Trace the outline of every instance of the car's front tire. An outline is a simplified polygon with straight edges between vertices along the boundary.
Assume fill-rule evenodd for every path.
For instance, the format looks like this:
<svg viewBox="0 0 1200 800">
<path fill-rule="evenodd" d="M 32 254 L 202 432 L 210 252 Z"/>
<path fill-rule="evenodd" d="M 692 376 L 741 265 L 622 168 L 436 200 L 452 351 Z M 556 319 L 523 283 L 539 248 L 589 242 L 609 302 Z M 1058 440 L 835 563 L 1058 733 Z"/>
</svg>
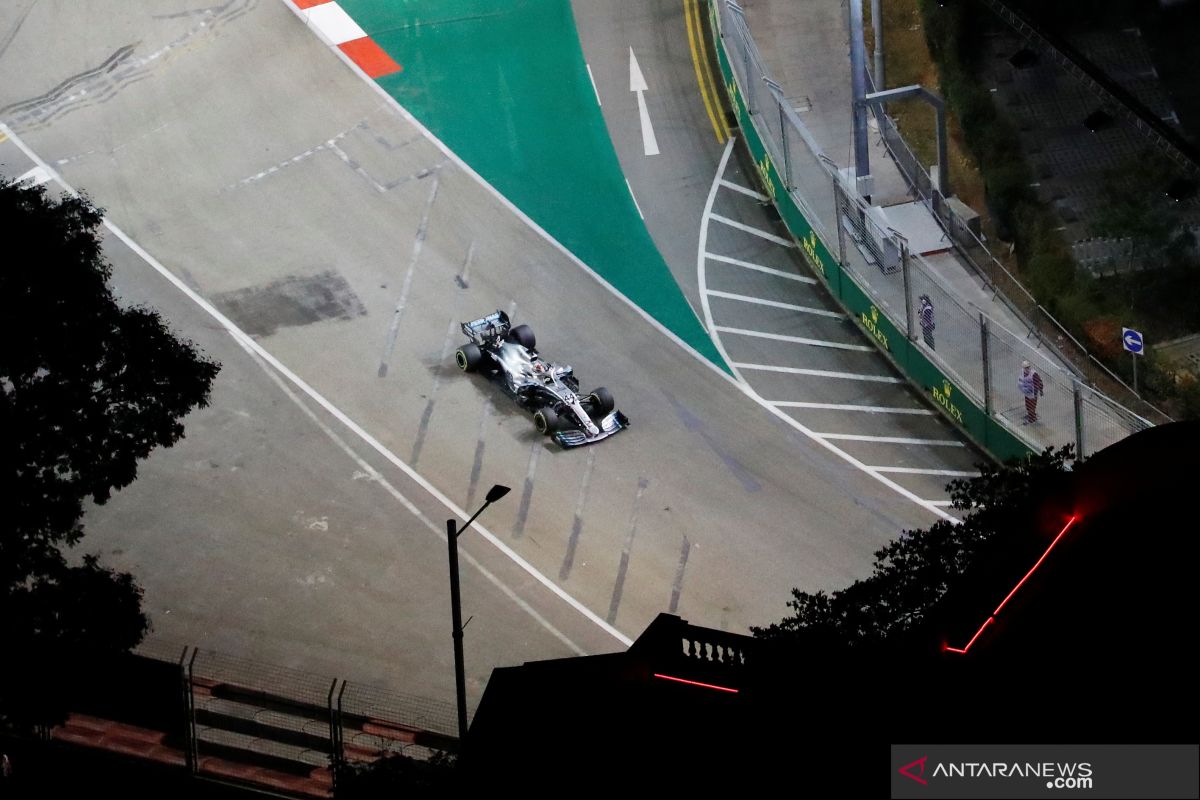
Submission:
<svg viewBox="0 0 1200 800">
<path fill-rule="evenodd" d="M 547 435 L 557 432 L 560 421 L 558 414 L 552 407 L 543 407 L 534 413 L 534 423 L 537 430 L 540 434 Z"/>
<path fill-rule="evenodd" d="M 599 418 L 603 417 L 612 412 L 615 407 L 615 402 L 613 396 L 606 387 L 597 387 L 588 397 L 589 405 L 592 410 L 593 415 Z"/>
<path fill-rule="evenodd" d="M 464 372 L 472 372 L 477 369 L 482 359 L 482 352 L 477 344 L 472 343 L 468 343 L 457 350 L 455 355 L 456 363 L 460 370 Z"/>
</svg>

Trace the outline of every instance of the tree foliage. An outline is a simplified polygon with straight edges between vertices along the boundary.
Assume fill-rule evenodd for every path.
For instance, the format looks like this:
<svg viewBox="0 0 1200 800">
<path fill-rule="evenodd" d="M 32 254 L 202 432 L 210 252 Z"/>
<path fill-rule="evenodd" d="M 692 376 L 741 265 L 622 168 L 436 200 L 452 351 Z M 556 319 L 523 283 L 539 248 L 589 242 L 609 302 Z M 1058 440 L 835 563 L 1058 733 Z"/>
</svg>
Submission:
<svg viewBox="0 0 1200 800">
<path fill-rule="evenodd" d="M 457 758 L 437 750 L 428 760 L 415 759 L 401 754 L 394 754 L 368 763 L 356 764 L 344 761 L 334 766 L 337 774 L 335 800 L 354 800 L 392 796 L 423 797 L 445 797 L 463 788 L 463 777 L 459 774 Z"/>
<path fill-rule="evenodd" d="M 53 663 L 69 652 L 124 652 L 137 644 L 149 628 L 141 607 L 141 591 L 130 575 L 107 570 L 94 556 L 67 557 L 83 535 L 81 521 L 86 498 L 100 505 L 137 476 L 137 463 L 157 447 L 169 447 L 183 436 L 182 418 L 192 409 L 205 404 L 219 365 L 199 354 L 195 346 L 174 336 L 156 311 L 143 307 L 121 307 L 110 289 L 111 268 L 101 251 L 102 211 L 81 197 L 49 198 L 41 188 L 11 183 L 0 185 L 0 217 L 27 247 L 20 256 L 7 258 L 0 272 L 0 341 L 0 427 L 6 440 L 0 456 L 7 506 L 0 534 L 0 618 L 5 622 L 5 651 L 24 654 L 26 666 Z M 3 670 L 13 670 L 16 659 L 5 657 Z"/>
<path fill-rule="evenodd" d="M 817 646 L 871 647 L 914 628 L 966 571 L 988 542 L 1006 531 L 1015 529 L 1034 511 L 1035 499 L 1059 483 L 1074 458 L 1072 445 L 1056 450 L 1052 448 L 1004 466 L 982 465 L 980 477 L 952 481 L 949 487 L 954 508 L 966 515 L 960 525 L 942 519 L 926 529 L 908 531 L 876 553 L 872 575 L 839 591 L 810 593 L 794 588 L 788 605 L 793 614 L 765 628 L 751 628 L 756 636 L 773 639 L 793 639 Z"/>
</svg>

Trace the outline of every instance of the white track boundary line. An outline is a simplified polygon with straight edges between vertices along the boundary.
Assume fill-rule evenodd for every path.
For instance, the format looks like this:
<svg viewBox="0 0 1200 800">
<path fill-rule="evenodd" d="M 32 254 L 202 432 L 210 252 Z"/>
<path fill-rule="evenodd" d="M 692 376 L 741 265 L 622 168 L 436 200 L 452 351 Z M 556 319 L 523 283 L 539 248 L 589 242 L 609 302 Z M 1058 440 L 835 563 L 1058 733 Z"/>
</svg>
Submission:
<svg viewBox="0 0 1200 800">
<path fill-rule="evenodd" d="M 206 300 L 165 267 L 113 223 L 105 217 L 102 224 L 148 264 L 212 317 L 238 341 L 273 367 L 303 393 L 323 408 L 378 453 L 403 472 L 464 522 L 471 517 L 431 483 L 261 346 Z M 539 571 L 477 521 L 474 529 L 515 564 L 590 621 L 628 647 L 633 641 L 601 618 Z M 7 135 L 32 160 L 44 169 L 72 195 L 79 196 L 76 190 L 29 148 L 4 124 L 0 122 L 0 131 Z"/>
<path fill-rule="evenodd" d="M 629 180 L 626 177 L 625 182 L 631 198 L 632 199 L 640 219 L 641 218 L 644 222 L 644 216 L 641 210 Z"/>
<path fill-rule="evenodd" d="M 748 370 L 803 375 L 841 379 L 896 384 L 903 383 L 902 379 L 886 376 L 869 375 L 825 370 L 737 362 L 730 365 L 740 370 Z"/>
<path fill-rule="evenodd" d="M 340 49 L 332 44 L 319 30 L 309 27 L 343 63 L 371 87 L 377 95 L 469 177 L 473 179 L 522 222 L 586 273 L 611 294 L 625 304 L 653 327 L 727 382 L 736 385 L 737 381 L 622 293 L 543 228 L 472 168 L 375 81 L 371 78 Z M 291 0 L 279 0 L 308 26 L 304 12 L 296 7 Z"/>
<path fill-rule="evenodd" d="M 961 477 L 977 477 L 981 474 L 976 471 L 964 471 L 898 467 L 888 467 L 876 466 L 869 468 L 881 473 L 896 474 L 935 475 Z"/>
<path fill-rule="evenodd" d="M 847 411 L 888 414 L 933 415 L 934 411 L 927 409 L 867 406 L 862 405 L 792 401 L 765 401 L 770 405 L 783 408 L 792 408 Z"/>
<path fill-rule="evenodd" d="M 795 244 L 788 240 L 766 231 L 737 221 L 721 215 L 715 214 L 710 212 L 709 217 L 718 222 L 750 234 L 789 248 L 794 248 Z"/>
<path fill-rule="evenodd" d="M 901 437 L 882 436 L 838 433 L 818 433 L 814 435 L 827 439 L 851 441 L 932 446 L 964 447 L 964 443 L 954 440 L 947 440 Z"/>
<path fill-rule="evenodd" d="M 813 346 L 862 352 L 875 352 L 874 347 L 863 345 L 855 345 L 773 333 L 722 326 L 718 326 L 713 329 L 722 332 L 757 338 L 801 344 Z"/>
<path fill-rule="evenodd" d="M 706 252 L 704 257 L 720 262 L 738 266 L 783 278 L 813 285 L 817 284 L 816 279 L 757 264 L 726 256 Z"/>
<path fill-rule="evenodd" d="M 602 104 L 590 65 L 591 64 L 585 63 L 589 78 L 599 107 L 602 107 Z"/>
<path fill-rule="evenodd" d="M 803 306 L 717 290 L 705 289 L 706 293 L 716 297 L 800 312 L 837 319 L 846 319 L 845 315 L 839 312 L 833 312 L 822 309 Z"/>
<path fill-rule="evenodd" d="M 754 190 L 731 181 L 720 179 L 720 185 L 751 197 L 763 203 L 769 202 L 769 198 L 765 195 Z"/>
<path fill-rule="evenodd" d="M 826 440 L 815 436 L 814 432 L 778 408 L 764 400 L 744 379 L 727 354 L 718 332 L 713 331 L 712 338 L 715 346 L 734 372 L 737 384 L 745 394 L 782 422 L 796 430 L 863 473 L 868 475 L 910 501 L 937 516 L 957 524 L 961 521 L 933 503 L 923 499 L 884 475 L 877 469 L 867 465 Z M 710 331 L 715 327 L 708 299 L 710 293 L 706 284 L 705 256 L 709 221 L 716 195 L 737 138 L 731 135 L 727 142 L 708 195 L 700 226 L 697 254 L 698 283 L 705 320 Z"/>
</svg>

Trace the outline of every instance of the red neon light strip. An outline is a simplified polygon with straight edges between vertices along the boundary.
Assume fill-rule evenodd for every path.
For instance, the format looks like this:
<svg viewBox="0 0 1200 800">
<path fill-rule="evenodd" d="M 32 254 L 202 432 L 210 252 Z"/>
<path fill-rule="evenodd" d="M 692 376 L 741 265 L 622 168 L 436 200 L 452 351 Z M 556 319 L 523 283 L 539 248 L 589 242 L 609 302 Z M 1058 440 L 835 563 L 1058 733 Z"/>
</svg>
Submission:
<svg viewBox="0 0 1200 800">
<path fill-rule="evenodd" d="M 965 654 L 988 626 L 995 621 L 995 618 L 1006 604 L 1043 562 L 1059 541 L 1077 520 L 1077 516 L 1072 516 L 1063 528 L 1040 557 L 1025 575 L 1013 588 L 995 610 L 979 628 L 966 645 L 962 648 L 956 648 L 943 645 L 943 651 Z"/>
<path fill-rule="evenodd" d="M 993 616 L 998 615 L 1007 602 L 1038 568 L 1063 536 L 1075 522 L 1077 518 L 1073 515 L 1043 554 L 1020 581 L 1014 587 L 994 611 Z"/>
<path fill-rule="evenodd" d="M 739 690 L 732 688 L 695 681 L 667 675 L 658 673 L 653 673 L 654 677 L 695 686 L 731 693 L 739 693 Z"/>
<path fill-rule="evenodd" d="M 958 653 L 965 654 L 982 633 L 987 626 L 995 621 L 995 616 L 989 616 L 987 620 L 980 627 L 967 644 L 962 649 L 949 647 L 943 648 L 949 651 Z"/>
</svg>

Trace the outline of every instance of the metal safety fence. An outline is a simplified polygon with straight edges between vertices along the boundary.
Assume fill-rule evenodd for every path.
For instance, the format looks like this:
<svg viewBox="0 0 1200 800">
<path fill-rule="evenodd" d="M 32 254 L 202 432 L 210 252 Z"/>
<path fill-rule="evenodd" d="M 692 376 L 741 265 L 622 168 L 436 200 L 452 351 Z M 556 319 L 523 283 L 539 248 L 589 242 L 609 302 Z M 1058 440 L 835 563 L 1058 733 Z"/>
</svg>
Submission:
<svg viewBox="0 0 1200 800">
<path fill-rule="evenodd" d="M 131 722 L 166 734 L 159 740 L 170 752 L 182 751 L 181 763 L 191 774 L 203 778 L 266 786 L 295 794 L 323 797 L 333 793 L 339 765 L 368 763 L 393 754 L 426 761 L 438 753 L 458 753 L 457 718 L 451 703 L 150 638 L 140 646 L 126 668 L 157 664 L 164 668 L 147 673 L 158 677 L 130 684 L 102 715 L 118 723 Z M 152 721 L 130 709 L 159 708 Z M 135 734 L 145 739 L 149 732 Z"/>
<path fill-rule="evenodd" d="M 1085 456 L 1154 423 L 1106 395 L 1097 385 L 1110 386 L 1117 376 L 1097 374 L 1104 368 L 1088 356 L 1079 367 L 1059 351 L 1065 345 L 1081 348 L 999 264 L 936 188 L 884 113 L 878 115 L 884 140 L 916 195 L 941 223 L 959 255 L 984 277 L 999 300 L 1007 290 L 1021 298 L 1014 312 L 1028 305 L 1046 319 L 1051 335 L 1019 313 L 999 315 L 974 303 L 943 281 L 929 260 L 909 251 L 908 242 L 858 194 L 844 171 L 823 152 L 771 74 L 751 34 L 744 10 L 735 0 L 711 0 L 710 14 L 719 62 L 732 105 L 761 182 L 817 274 L 872 339 L 928 397 L 996 458 L 1072 443 Z M 1038 375 L 1038 383 L 1022 378 L 1026 361 Z M 1038 387 L 1033 403 L 1026 404 L 1025 391 Z"/>
</svg>

